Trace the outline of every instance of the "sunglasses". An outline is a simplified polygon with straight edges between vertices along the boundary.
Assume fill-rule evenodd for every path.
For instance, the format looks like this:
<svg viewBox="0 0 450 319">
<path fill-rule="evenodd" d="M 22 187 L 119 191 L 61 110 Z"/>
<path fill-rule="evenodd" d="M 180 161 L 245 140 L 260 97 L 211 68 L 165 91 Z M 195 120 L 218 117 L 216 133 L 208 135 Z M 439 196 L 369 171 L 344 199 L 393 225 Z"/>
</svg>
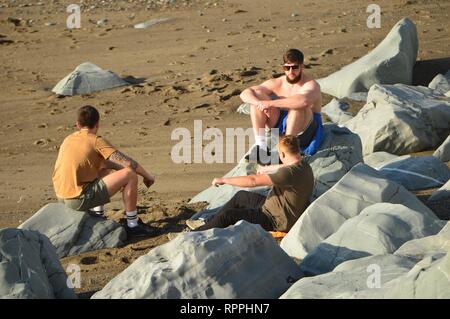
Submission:
<svg viewBox="0 0 450 319">
<path fill-rule="evenodd" d="M 294 70 L 298 70 L 300 67 L 300 65 L 282 65 L 284 71 L 290 71 L 291 67 Z"/>
</svg>

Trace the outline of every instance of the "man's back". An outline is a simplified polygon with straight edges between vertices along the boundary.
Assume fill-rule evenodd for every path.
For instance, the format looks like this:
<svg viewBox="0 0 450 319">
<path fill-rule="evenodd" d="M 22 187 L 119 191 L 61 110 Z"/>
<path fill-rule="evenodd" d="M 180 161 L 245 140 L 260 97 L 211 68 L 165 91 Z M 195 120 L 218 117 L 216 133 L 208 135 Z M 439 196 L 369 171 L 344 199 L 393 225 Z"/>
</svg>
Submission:
<svg viewBox="0 0 450 319">
<path fill-rule="evenodd" d="M 78 197 L 81 193 L 84 185 L 93 181 L 98 177 L 98 173 L 103 160 L 108 158 L 116 149 L 105 140 L 100 137 L 90 133 L 85 128 L 66 137 L 60 148 L 53 175 L 53 181 L 54 187 L 57 197 L 64 199 Z"/>
<path fill-rule="evenodd" d="M 306 208 L 309 203 L 309 199 L 312 193 L 314 184 L 314 179 L 312 170 L 309 164 L 303 159 L 295 164 L 280 168 L 275 174 L 269 174 L 274 186 L 268 195 L 262 209 L 274 217 L 278 231 L 289 231 Z"/>
</svg>

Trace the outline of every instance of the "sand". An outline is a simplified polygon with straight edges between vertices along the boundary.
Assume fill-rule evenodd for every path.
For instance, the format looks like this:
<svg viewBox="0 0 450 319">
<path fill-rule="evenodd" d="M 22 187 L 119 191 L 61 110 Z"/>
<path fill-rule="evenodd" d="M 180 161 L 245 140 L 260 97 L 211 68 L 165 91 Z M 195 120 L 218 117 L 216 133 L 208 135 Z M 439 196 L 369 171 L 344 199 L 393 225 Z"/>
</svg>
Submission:
<svg viewBox="0 0 450 319">
<path fill-rule="evenodd" d="M 364 55 L 376 46 L 402 17 L 409 17 L 416 23 L 420 44 L 413 84 L 427 85 L 436 74 L 450 69 L 449 2 L 435 1 L 379 0 L 382 16 L 381 29 L 368 29 L 366 25 L 368 1 L 289 0 L 269 1 L 169 1 L 164 5 L 147 6 L 139 1 L 116 1 L 112 2 L 86 1 L 81 13 L 81 29 L 67 30 L 65 9 L 72 1 L 40 1 L 29 1 L 0 1 L 0 200 L 0 227 L 16 227 L 47 203 L 56 200 L 52 186 L 51 177 L 59 146 L 63 139 L 74 130 L 76 108 L 86 104 L 95 105 L 101 113 L 100 134 L 156 175 L 156 184 L 148 190 L 140 183 L 139 196 L 140 215 L 144 222 L 159 229 L 155 237 L 129 244 L 123 248 L 98 251 L 63 259 L 62 264 L 77 263 L 82 267 L 82 287 L 76 291 L 83 297 L 89 297 L 142 254 L 167 241 L 167 232 L 180 230 L 185 220 L 204 206 L 188 204 L 189 199 L 208 186 L 213 178 L 224 174 L 236 164 L 175 164 L 170 157 L 171 148 L 178 142 L 170 140 L 173 129 L 184 127 L 193 132 L 193 120 L 202 120 L 203 128 L 215 127 L 220 129 L 251 126 L 249 117 L 234 113 L 241 102 L 238 95 L 241 90 L 279 74 L 282 53 L 288 48 L 297 47 L 305 53 L 308 73 L 317 78 L 328 75 Z M 131 76 L 141 84 L 80 96 L 60 98 L 51 93 L 53 86 L 78 65 L 88 61 L 124 77 Z M 108 216 L 118 220 L 124 215 L 119 195 L 106 207 Z M 136 24 L 161 17 L 170 19 L 145 29 L 132 28 Z M 352 102 L 351 111 L 357 111 L 363 104 Z M 332 97 L 323 95 L 324 104 Z M 106 23 L 96 23 L 107 18 Z"/>
</svg>

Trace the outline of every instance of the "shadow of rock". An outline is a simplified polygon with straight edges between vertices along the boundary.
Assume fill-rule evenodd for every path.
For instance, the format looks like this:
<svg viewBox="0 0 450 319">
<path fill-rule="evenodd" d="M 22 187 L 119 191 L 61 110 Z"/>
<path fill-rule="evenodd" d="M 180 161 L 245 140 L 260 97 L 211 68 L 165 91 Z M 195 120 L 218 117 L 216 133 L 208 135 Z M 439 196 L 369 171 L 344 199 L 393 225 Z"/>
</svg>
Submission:
<svg viewBox="0 0 450 319">
<path fill-rule="evenodd" d="M 420 85 L 428 87 L 429 84 L 437 74 L 445 74 L 450 68 L 450 57 L 447 58 L 433 59 L 429 60 L 417 61 L 413 69 L 413 85 Z"/>
</svg>

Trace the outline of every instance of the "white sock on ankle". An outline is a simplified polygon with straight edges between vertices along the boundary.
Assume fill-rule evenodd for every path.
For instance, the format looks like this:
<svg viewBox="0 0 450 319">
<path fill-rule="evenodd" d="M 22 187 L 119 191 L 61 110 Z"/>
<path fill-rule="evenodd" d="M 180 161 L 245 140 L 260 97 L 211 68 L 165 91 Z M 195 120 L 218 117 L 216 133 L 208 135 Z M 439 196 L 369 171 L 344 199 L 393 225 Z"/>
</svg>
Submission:
<svg viewBox="0 0 450 319">
<path fill-rule="evenodd" d="M 128 227 L 132 228 L 138 226 L 138 222 L 137 211 L 135 210 L 136 211 L 126 212 L 127 219 L 127 223 Z"/>
<path fill-rule="evenodd" d="M 264 149 L 267 148 L 266 140 L 265 135 L 258 135 L 256 136 L 255 137 L 255 145 L 259 145 L 260 147 Z"/>
</svg>

